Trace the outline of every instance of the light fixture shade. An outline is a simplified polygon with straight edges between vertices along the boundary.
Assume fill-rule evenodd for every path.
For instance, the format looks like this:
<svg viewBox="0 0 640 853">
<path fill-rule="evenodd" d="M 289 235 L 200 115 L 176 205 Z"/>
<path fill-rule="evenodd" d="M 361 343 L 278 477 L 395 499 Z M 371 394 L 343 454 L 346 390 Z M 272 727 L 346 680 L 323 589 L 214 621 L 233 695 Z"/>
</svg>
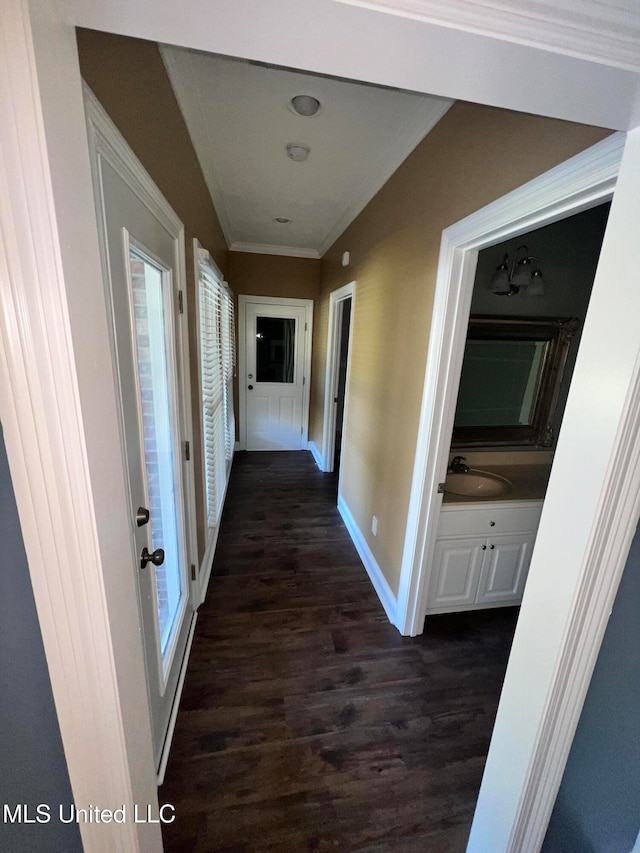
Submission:
<svg viewBox="0 0 640 853">
<path fill-rule="evenodd" d="M 512 278 L 512 284 L 517 287 L 527 287 L 531 282 L 531 262 L 529 258 L 525 257 L 517 263 Z"/>
<path fill-rule="evenodd" d="M 510 293 L 510 282 L 508 266 L 508 255 L 505 255 L 502 264 L 497 267 L 486 288 L 495 294 L 502 295 Z"/>
<path fill-rule="evenodd" d="M 537 269 L 532 273 L 530 282 L 525 291 L 523 292 L 528 296 L 544 296 L 544 289 L 543 276 L 541 270 Z"/>
</svg>

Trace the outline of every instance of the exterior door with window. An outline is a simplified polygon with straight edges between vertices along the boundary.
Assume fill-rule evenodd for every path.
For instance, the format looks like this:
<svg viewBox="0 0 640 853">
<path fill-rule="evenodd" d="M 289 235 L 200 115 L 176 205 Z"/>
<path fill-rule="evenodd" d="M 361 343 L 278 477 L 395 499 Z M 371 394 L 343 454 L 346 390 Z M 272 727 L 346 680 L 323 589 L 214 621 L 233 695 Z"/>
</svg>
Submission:
<svg viewBox="0 0 640 853">
<path fill-rule="evenodd" d="M 307 447 L 308 415 L 308 380 L 311 325 L 309 300 L 262 300 L 250 301 L 252 297 L 244 297 L 244 386 L 240 388 L 244 396 L 246 417 L 246 450 L 299 450 Z"/>
<path fill-rule="evenodd" d="M 103 227 L 108 265 L 114 340 L 130 492 L 131 529 L 135 542 L 136 563 L 132 568 L 137 577 L 156 767 L 160 766 L 193 614 L 189 584 L 188 500 L 185 491 L 185 467 L 184 438 L 186 431 L 182 368 L 178 358 L 181 329 L 179 316 L 179 241 L 156 208 L 138 195 L 109 162 L 101 157 L 99 190 L 104 214 Z"/>
</svg>

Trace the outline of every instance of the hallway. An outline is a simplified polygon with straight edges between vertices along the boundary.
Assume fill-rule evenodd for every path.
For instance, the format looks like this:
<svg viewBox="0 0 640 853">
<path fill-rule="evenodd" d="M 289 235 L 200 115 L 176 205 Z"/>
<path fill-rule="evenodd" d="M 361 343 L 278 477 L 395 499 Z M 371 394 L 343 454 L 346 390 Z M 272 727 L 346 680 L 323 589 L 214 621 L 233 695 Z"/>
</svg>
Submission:
<svg viewBox="0 0 640 853">
<path fill-rule="evenodd" d="M 336 508 L 336 478 L 318 471 L 309 452 L 236 454 L 207 599 L 201 606 L 165 781 L 160 790 L 160 802 L 175 805 L 176 821 L 162 828 L 167 853 L 340 850 L 442 853 L 464 851 L 517 615 L 513 608 L 432 618 L 421 638 L 403 638 L 388 622 Z"/>
</svg>

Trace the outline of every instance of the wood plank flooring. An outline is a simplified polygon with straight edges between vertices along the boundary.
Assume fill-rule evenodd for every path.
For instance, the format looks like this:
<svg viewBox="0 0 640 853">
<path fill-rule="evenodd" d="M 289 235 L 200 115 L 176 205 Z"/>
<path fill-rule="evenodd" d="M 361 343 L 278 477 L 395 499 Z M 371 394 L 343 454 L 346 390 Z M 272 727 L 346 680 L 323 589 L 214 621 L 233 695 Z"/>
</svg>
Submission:
<svg viewBox="0 0 640 853">
<path fill-rule="evenodd" d="M 284 853 L 302 851 L 365 851 L 369 853 L 457 853 L 465 849 L 517 615 L 514 608 L 431 618 L 421 638 L 403 638 L 388 622 L 337 511 L 335 478 L 319 472 L 309 453 L 236 453 L 207 599 L 200 611 L 169 763 L 159 801 L 176 806 L 176 822 L 162 828 L 167 853 Z"/>
</svg>

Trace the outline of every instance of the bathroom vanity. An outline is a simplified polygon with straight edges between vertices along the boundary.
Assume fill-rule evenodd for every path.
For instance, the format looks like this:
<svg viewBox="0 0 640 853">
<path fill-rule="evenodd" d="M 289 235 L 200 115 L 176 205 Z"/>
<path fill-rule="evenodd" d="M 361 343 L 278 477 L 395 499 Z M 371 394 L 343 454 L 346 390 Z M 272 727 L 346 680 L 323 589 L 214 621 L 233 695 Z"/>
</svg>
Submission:
<svg viewBox="0 0 640 853">
<path fill-rule="evenodd" d="M 427 594 L 426 614 L 433 614 L 520 604 L 522 598 L 541 513 L 550 470 L 550 464 L 485 465 L 471 468 L 470 476 L 480 470 L 508 481 L 510 487 L 499 497 L 486 498 L 453 494 L 445 491 L 439 521 L 433 561 Z"/>
</svg>

